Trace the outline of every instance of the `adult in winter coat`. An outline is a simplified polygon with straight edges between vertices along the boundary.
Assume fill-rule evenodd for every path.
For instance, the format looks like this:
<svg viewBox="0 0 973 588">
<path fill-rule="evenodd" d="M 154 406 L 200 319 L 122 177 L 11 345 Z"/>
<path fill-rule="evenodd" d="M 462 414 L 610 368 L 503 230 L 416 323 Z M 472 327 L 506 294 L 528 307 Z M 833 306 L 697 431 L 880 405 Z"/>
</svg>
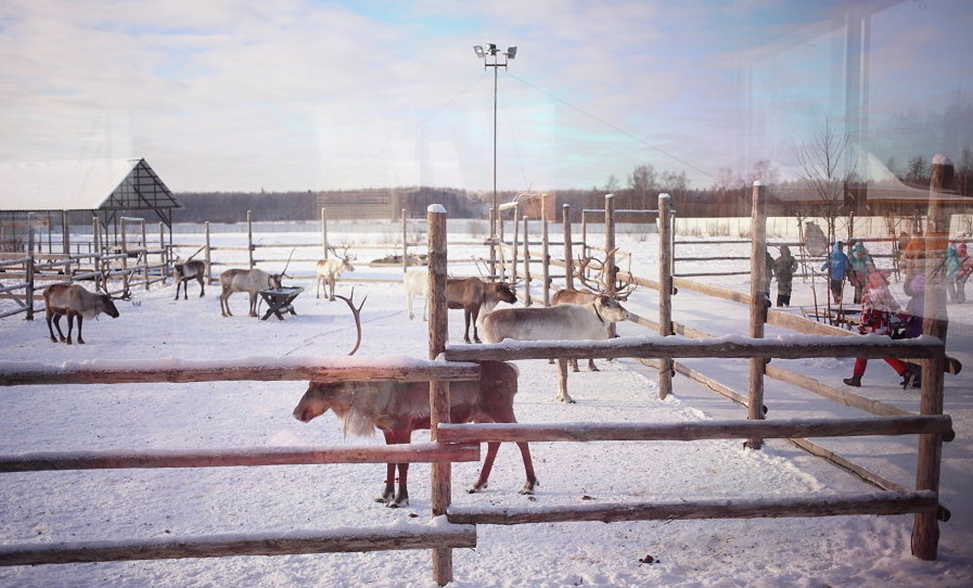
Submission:
<svg viewBox="0 0 973 588">
<path fill-rule="evenodd" d="M 856 241 L 850 249 L 849 262 L 849 281 L 854 288 L 854 304 L 860 304 L 864 293 L 868 286 L 868 276 L 876 270 L 874 262 L 862 241 Z"/>
<path fill-rule="evenodd" d="M 787 245 L 780 246 L 780 256 L 774 262 L 774 271 L 777 281 L 777 307 L 789 307 L 792 290 L 793 275 L 798 270 L 798 263 L 795 257 L 792 256 Z"/>
<path fill-rule="evenodd" d="M 861 334 L 891 335 L 891 323 L 892 315 L 899 312 L 900 307 L 889 290 L 887 280 L 884 273 L 877 271 L 867 277 L 868 289 L 862 297 L 862 311 L 859 329 Z M 912 364 L 908 364 L 897 358 L 885 358 L 884 361 L 890 365 L 903 380 L 902 385 L 907 386 L 919 377 L 917 367 Z M 843 379 L 844 384 L 860 388 L 862 377 L 866 370 L 868 360 L 864 358 L 856 358 L 852 377 Z"/>
<path fill-rule="evenodd" d="M 838 240 L 834 245 L 827 261 L 821 266 L 821 270 L 828 270 L 829 278 L 829 284 L 832 300 L 836 303 L 840 303 L 842 299 L 843 285 L 847 275 L 849 264 L 849 260 L 843 251 L 844 243 Z"/>
</svg>

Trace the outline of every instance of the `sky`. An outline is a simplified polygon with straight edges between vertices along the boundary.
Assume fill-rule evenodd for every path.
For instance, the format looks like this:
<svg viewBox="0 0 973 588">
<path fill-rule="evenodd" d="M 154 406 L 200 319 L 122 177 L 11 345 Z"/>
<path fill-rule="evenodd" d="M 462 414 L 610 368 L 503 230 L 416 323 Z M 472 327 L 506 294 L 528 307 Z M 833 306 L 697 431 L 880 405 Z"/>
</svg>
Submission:
<svg viewBox="0 0 973 588">
<path fill-rule="evenodd" d="M 768 160 L 784 180 L 798 173 L 796 154 L 828 122 L 846 131 L 846 23 L 869 14 L 863 95 L 867 124 L 859 143 L 882 161 L 943 152 L 955 159 L 973 140 L 941 120 L 951 105 L 970 105 L 973 88 L 973 4 L 965 0 L 784 1 L 754 0 L 692 2 L 545 0 L 478 3 L 450 0 L 349 1 L 271 0 L 257 3 L 236 1 L 6 0 L 0 4 L 0 162 L 144 157 L 173 191 L 296 191 L 420 185 L 492 191 L 496 143 L 496 186 L 502 190 L 545 190 L 604 187 L 613 177 L 621 186 L 639 164 L 686 175 L 692 188 L 710 188 L 725 169 L 743 177 L 758 161 Z M 506 68 L 487 68 L 472 47 L 489 43 L 519 49 Z M 921 129 L 909 138 L 900 128 L 908 115 Z M 494 144 L 494 73 L 497 81 L 496 140 Z"/>
</svg>

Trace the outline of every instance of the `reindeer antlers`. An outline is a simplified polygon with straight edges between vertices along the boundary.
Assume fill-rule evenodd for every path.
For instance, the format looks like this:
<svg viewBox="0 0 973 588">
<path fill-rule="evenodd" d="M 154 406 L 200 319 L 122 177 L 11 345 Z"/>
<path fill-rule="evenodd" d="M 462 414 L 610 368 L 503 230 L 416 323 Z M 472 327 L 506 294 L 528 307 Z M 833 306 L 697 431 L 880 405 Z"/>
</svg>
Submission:
<svg viewBox="0 0 973 588">
<path fill-rule="evenodd" d="M 351 310 L 355 319 L 357 334 L 357 340 L 355 346 L 348 354 L 350 356 L 354 355 L 359 348 L 362 341 L 362 330 L 360 316 L 360 312 L 367 298 L 367 296 L 363 298 L 359 306 L 356 308 L 353 302 L 354 294 L 354 289 L 352 287 L 351 298 L 336 294 L 335 297 L 345 301 Z"/>
<path fill-rule="evenodd" d="M 600 260 L 592 256 L 579 257 L 575 270 L 575 274 L 585 287 L 595 292 L 607 292 L 610 276 L 614 276 L 613 290 L 612 297 L 619 301 L 626 301 L 635 289 L 634 278 L 629 272 L 627 280 L 623 280 L 618 277 L 617 266 L 614 272 L 608 272 L 607 260 L 612 258 L 619 249 L 617 248 L 607 252 L 605 260 Z M 596 278 L 593 282 L 588 276 L 589 271 L 596 273 Z"/>
</svg>

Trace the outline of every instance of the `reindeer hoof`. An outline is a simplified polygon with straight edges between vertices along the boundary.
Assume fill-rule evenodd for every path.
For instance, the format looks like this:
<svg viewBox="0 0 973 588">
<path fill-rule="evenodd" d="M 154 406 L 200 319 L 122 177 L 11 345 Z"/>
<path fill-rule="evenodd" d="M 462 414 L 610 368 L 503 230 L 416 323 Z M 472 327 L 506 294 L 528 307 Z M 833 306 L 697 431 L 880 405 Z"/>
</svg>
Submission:
<svg viewBox="0 0 973 588">
<path fill-rule="evenodd" d="M 533 481 L 528 481 L 525 485 L 519 492 L 519 494 L 524 495 L 532 495 L 535 487 L 540 484 L 535 480 Z"/>
</svg>

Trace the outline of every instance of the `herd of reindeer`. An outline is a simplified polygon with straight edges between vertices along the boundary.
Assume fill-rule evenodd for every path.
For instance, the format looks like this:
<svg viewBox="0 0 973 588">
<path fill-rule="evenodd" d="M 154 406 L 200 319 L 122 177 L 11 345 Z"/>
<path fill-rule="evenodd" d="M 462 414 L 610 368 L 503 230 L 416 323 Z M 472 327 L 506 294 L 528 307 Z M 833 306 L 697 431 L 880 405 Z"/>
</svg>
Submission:
<svg viewBox="0 0 973 588">
<path fill-rule="evenodd" d="M 551 306 L 497 307 L 501 301 L 513 306 L 518 301 L 514 285 L 475 277 L 447 278 L 446 289 L 447 308 L 464 311 L 464 342 L 476 342 L 498 343 L 506 339 L 522 341 L 553 340 L 607 340 L 612 334 L 611 324 L 627 320 L 630 315 L 621 305 L 635 289 L 631 281 L 607 287 L 615 272 L 608 272 L 605 262 L 587 256 L 577 262 L 575 274 L 586 289 L 562 289 L 553 294 Z M 429 386 L 424 382 L 365 381 L 326 383 L 312 381 L 292 413 L 295 418 L 306 423 L 331 409 L 348 433 L 367 436 L 380 428 L 388 444 L 410 443 L 413 430 L 430 428 Z M 450 386 L 450 423 L 516 423 L 513 407 L 519 376 L 514 364 L 496 361 L 482 361 L 479 380 L 454 382 Z M 91 292 L 78 284 L 57 283 L 45 288 L 46 321 L 52 341 L 71 344 L 74 318 L 78 323 L 77 343 L 83 344 L 82 322 L 103 313 L 113 318 L 120 316 L 111 295 Z M 258 294 L 262 290 L 280 288 L 286 271 L 277 275 L 258 269 L 228 269 L 219 276 L 221 315 L 231 316 L 228 299 L 235 292 L 249 293 L 249 316 L 257 317 Z M 355 317 L 358 341 L 349 355 L 356 353 L 361 341 L 360 305 L 356 308 L 351 298 L 335 294 L 336 280 L 342 273 L 355 271 L 347 246 L 342 253 L 330 247 L 331 256 L 316 263 L 317 298 L 324 289 L 329 300 L 344 299 Z M 408 463 L 389 464 L 382 493 L 376 500 L 390 507 L 408 506 Z M 206 263 L 192 259 L 174 264 L 175 299 L 188 299 L 188 282 L 197 280 L 202 298 L 205 294 Z M 403 273 L 409 318 L 414 320 L 413 297 L 423 296 L 423 319 L 427 318 L 429 271 L 420 267 Z M 469 493 L 485 489 L 500 443 L 490 442 L 482 470 Z M 521 494 L 532 494 L 537 482 L 527 442 L 518 442 L 527 476 Z M 567 360 L 558 360 L 558 401 L 574 403 L 567 390 Z M 67 315 L 68 333 L 65 337 L 58 320 Z M 597 371 L 593 361 L 589 359 L 589 369 Z M 576 361 L 571 368 L 578 372 Z"/>
</svg>

